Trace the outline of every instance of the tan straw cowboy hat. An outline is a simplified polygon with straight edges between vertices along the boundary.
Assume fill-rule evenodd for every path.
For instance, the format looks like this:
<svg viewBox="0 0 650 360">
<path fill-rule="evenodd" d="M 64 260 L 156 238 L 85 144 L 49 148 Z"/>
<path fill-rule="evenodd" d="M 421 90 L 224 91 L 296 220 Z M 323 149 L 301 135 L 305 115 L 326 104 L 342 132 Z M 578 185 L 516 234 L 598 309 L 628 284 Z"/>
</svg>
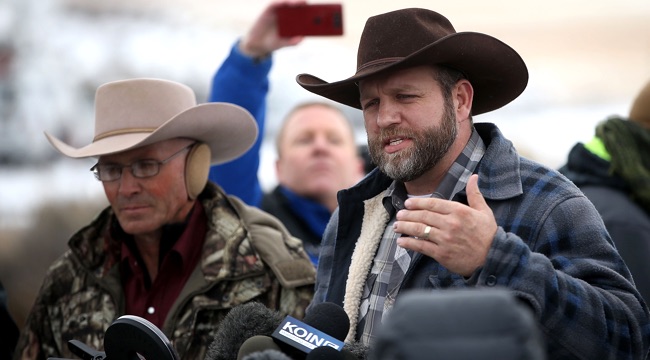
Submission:
<svg viewBox="0 0 650 360">
<path fill-rule="evenodd" d="M 228 103 L 208 103 L 197 105 L 195 95 L 192 89 L 185 85 L 167 80 L 141 78 L 110 82 L 100 86 L 96 91 L 95 106 L 95 134 L 91 144 L 78 148 L 73 147 L 45 132 L 46 137 L 55 148 L 64 155 L 74 158 L 96 157 L 127 150 L 174 138 L 190 138 L 206 144 L 210 147 L 212 164 L 220 164 L 236 158 L 245 152 L 252 146 L 258 135 L 257 125 L 251 114 L 242 107 Z"/>
<path fill-rule="evenodd" d="M 509 103 L 522 93 L 528 83 L 528 72 L 525 64 L 515 50 L 499 40 L 486 34 L 471 32 L 456 32 L 449 20 L 434 11 L 416 8 L 408 8 L 370 17 L 367 21 L 361 36 L 357 57 L 357 71 L 353 76 L 343 80 L 330 83 L 308 74 L 299 74 L 295 80 L 306 90 L 330 99 L 360 109 L 358 81 L 384 71 L 429 64 L 443 66 L 455 69 L 463 73 L 473 86 L 475 92 L 472 113 L 476 115 L 497 109 Z"/>
</svg>

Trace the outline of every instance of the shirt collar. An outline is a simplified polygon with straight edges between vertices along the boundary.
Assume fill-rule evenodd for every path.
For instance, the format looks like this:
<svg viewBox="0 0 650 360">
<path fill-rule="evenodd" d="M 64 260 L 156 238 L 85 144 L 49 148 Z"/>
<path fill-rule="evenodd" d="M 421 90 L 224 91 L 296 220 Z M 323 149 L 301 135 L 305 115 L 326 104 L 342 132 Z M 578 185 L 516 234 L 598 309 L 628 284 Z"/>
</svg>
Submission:
<svg viewBox="0 0 650 360">
<path fill-rule="evenodd" d="M 162 264 L 164 258 L 171 252 L 178 254 L 181 266 L 192 265 L 193 260 L 196 256 L 197 251 L 200 253 L 205 236 L 206 228 L 206 220 L 205 211 L 199 201 L 196 201 L 194 206 L 185 221 L 181 223 L 165 224 L 163 228 L 160 249 L 159 264 Z M 140 260 L 140 256 L 133 239 L 132 235 L 125 233 L 116 219 L 112 223 L 110 234 L 111 241 L 121 249 L 120 254 L 120 262 L 126 263 L 130 260 Z M 197 244 L 195 239 L 201 239 L 201 243 Z"/>
</svg>

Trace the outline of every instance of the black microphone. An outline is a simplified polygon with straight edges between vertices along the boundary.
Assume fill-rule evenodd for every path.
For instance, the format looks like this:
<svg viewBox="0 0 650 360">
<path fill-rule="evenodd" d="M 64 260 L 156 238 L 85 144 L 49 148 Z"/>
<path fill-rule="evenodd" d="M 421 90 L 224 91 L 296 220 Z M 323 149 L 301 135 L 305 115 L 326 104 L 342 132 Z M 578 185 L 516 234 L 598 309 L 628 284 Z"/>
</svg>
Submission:
<svg viewBox="0 0 650 360">
<path fill-rule="evenodd" d="M 342 307 L 334 303 L 328 302 L 322 302 L 313 306 L 305 316 L 303 322 L 316 328 L 328 334 L 341 341 L 344 341 L 349 331 L 350 323 L 349 317 Z"/>
<path fill-rule="evenodd" d="M 102 360 L 106 359 L 106 354 L 91 347 L 78 340 L 69 340 L 67 344 L 70 351 L 75 355 L 84 360 Z M 73 360 L 71 359 L 62 358 L 54 357 L 48 357 L 47 360 Z"/>
<path fill-rule="evenodd" d="M 310 352 L 306 355 L 305 360 L 354 360 L 365 359 L 365 354 L 361 357 L 357 357 L 357 355 L 352 353 L 346 348 L 341 349 L 340 351 L 328 346 L 321 346 L 315 348 Z"/>
<path fill-rule="evenodd" d="M 104 336 L 104 349 L 106 353 L 106 360 L 131 359 L 137 359 L 141 356 L 146 359 L 167 360 L 180 360 L 180 357 L 169 340 L 160 329 L 146 319 L 137 316 L 129 315 L 125 315 L 120 317 L 116 320 L 108 327 Z"/>
<path fill-rule="evenodd" d="M 124 315 L 115 320 L 107 329 L 104 335 L 104 348 L 105 352 L 98 351 L 77 340 L 72 340 L 68 341 L 68 347 L 71 352 L 84 360 L 114 360 L 137 359 L 141 356 L 146 359 L 165 360 L 180 360 L 179 356 L 169 340 L 160 329 L 157 328 L 154 324 L 143 318 L 131 315 Z M 50 357 L 48 360 L 62 360 L 64 359 Z"/>
<path fill-rule="evenodd" d="M 335 349 L 331 347 L 327 346 L 315 347 L 311 352 L 306 355 L 305 360 L 346 360 L 342 353 Z"/>
<path fill-rule="evenodd" d="M 243 360 L 293 360 L 282 352 L 278 350 L 269 349 L 265 350 L 252 353 L 241 359 Z"/>
<path fill-rule="evenodd" d="M 340 352 L 343 348 L 345 338 L 349 330 L 350 322 L 348 316 L 342 308 L 334 303 L 325 302 L 314 305 L 310 308 L 302 322 L 290 316 L 286 317 L 275 330 L 271 336 L 285 353 L 294 359 L 305 359 L 306 355 L 316 348 L 323 346 L 328 346 Z"/>
<path fill-rule="evenodd" d="M 496 288 L 478 287 L 476 288 L 463 288 L 435 291 L 420 289 L 405 292 L 398 297 L 391 311 L 383 320 L 368 354 L 368 359 L 379 360 L 407 359 L 412 360 L 427 360 L 433 358 L 438 360 L 487 359 L 512 360 L 516 359 L 539 360 L 546 360 L 546 348 L 534 314 L 529 305 L 507 288 Z"/>
<path fill-rule="evenodd" d="M 347 352 L 351 355 L 351 359 L 362 360 L 366 359 L 369 351 L 369 347 L 360 342 L 356 341 L 352 341 L 344 344 L 343 352 Z"/>
<path fill-rule="evenodd" d="M 249 302 L 233 307 L 220 323 L 213 340 L 206 353 L 205 360 L 237 360 L 238 352 L 246 340 L 257 335 L 263 335 L 270 336 L 283 318 L 281 314 L 268 308 L 264 305 L 258 302 Z"/>
<path fill-rule="evenodd" d="M 237 356 L 237 360 L 242 360 L 251 354 L 271 350 L 282 352 L 280 348 L 270 336 L 262 335 L 257 335 L 248 339 L 243 343 L 239 349 Z"/>
</svg>

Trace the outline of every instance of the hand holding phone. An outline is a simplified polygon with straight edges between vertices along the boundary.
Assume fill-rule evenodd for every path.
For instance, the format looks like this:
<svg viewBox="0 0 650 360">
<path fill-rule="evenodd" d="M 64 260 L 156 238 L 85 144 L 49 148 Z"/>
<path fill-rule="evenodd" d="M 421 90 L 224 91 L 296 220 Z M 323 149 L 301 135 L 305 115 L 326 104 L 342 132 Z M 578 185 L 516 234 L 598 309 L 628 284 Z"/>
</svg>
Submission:
<svg viewBox="0 0 650 360">
<path fill-rule="evenodd" d="M 281 37 L 306 36 L 338 36 L 343 34 L 343 17 L 341 4 L 285 4 L 276 8 L 276 13 L 278 33 Z"/>
</svg>

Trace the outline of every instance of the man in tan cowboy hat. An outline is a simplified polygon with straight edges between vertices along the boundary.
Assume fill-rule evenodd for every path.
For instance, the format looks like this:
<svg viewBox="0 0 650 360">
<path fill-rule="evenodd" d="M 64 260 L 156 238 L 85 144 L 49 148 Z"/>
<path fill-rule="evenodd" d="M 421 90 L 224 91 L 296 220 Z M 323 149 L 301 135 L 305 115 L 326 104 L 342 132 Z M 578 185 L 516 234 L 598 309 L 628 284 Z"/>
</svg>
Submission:
<svg viewBox="0 0 650 360">
<path fill-rule="evenodd" d="M 73 357 L 67 346 L 68 340 L 78 340 L 98 350 L 102 350 L 104 333 L 114 320 L 125 314 L 136 315 L 150 321 L 165 333 L 182 359 L 202 359 L 216 332 L 219 322 L 232 307 L 250 301 L 258 301 L 285 314 L 301 317 L 312 296 L 315 271 L 298 239 L 292 237 L 278 220 L 225 194 L 218 186 L 207 181 L 209 166 L 233 159 L 245 152 L 257 138 L 257 127 L 250 113 L 238 106 L 227 103 L 196 104 L 195 95 L 189 87 L 170 81 L 155 79 L 131 79 L 104 84 L 98 88 L 96 95 L 95 137 L 86 147 L 75 148 L 48 134 L 47 138 L 58 151 L 72 158 L 96 157 L 98 163 L 90 169 L 103 185 L 110 206 L 88 225 L 72 236 L 69 242 L 70 249 L 51 266 L 21 336 L 14 357 L 18 359 L 44 359 L 48 357 Z"/>
<path fill-rule="evenodd" d="M 360 40 L 356 74 L 344 80 L 330 83 L 308 74 L 298 75 L 297 82 L 308 91 L 362 110 L 372 159 L 379 167 L 353 188 L 339 192 L 339 208 L 330 221 L 323 237 L 314 304 L 327 301 L 342 305 L 352 320 L 348 340 L 357 339 L 371 346 L 382 320 L 402 293 L 412 289 L 439 289 L 473 287 L 507 287 L 532 309 L 545 336 L 548 359 L 642 359 L 647 355 L 650 337 L 649 314 L 622 259 L 617 252 L 595 208 L 572 183 L 553 169 L 521 157 L 495 124 L 473 122 L 472 116 L 498 109 L 515 99 L 524 90 L 528 79 L 527 67 L 514 49 L 489 35 L 473 32 L 457 32 L 445 17 L 427 9 L 403 9 L 368 18 Z"/>
</svg>

